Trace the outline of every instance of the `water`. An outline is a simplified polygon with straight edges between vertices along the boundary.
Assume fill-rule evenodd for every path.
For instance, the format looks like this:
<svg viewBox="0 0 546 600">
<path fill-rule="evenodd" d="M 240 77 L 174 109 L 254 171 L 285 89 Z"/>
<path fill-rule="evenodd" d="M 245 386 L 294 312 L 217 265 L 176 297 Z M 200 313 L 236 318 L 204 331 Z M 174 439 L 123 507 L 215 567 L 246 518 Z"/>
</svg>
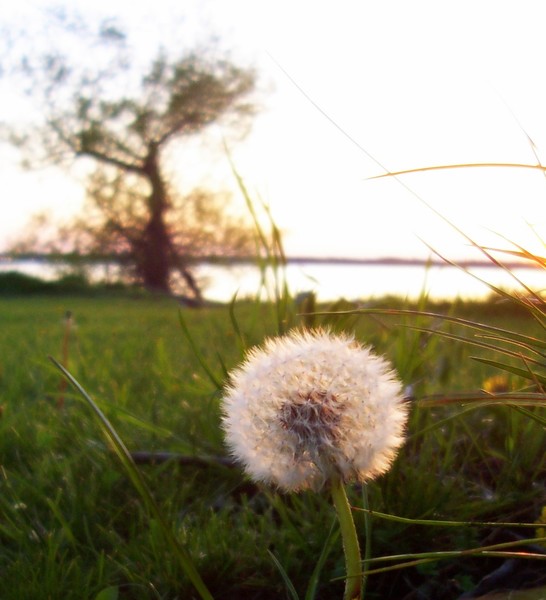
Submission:
<svg viewBox="0 0 546 600">
<path fill-rule="evenodd" d="M 500 268 L 480 267 L 470 269 L 475 277 L 452 266 L 416 266 L 353 264 L 290 264 L 286 269 L 286 277 L 292 293 L 315 291 L 320 301 L 332 301 L 342 297 L 346 299 L 366 299 L 392 295 L 415 300 L 426 290 L 430 297 L 438 300 L 459 298 L 468 299 L 483 299 L 490 295 L 491 289 L 476 277 L 498 287 L 522 291 L 522 286 L 516 282 L 512 276 Z M 207 288 L 207 298 L 224 301 L 229 300 L 236 291 L 239 297 L 255 294 L 260 282 L 259 272 L 252 266 L 221 267 L 208 265 L 201 267 L 201 272 L 210 282 Z M 546 287 L 546 273 L 540 269 L 518 268 L 511 272 L 528 286 L 537 291 Z"/>
<path fill-rule="evenodd" d="M 504 289 L 522 290 L 522 286 L 518 284 L 510 274 L 501 269 L 492 267 L 478 267 L 469 269 L 476 277 L 451 266 L 392 265 L 384 264 L 295 263 L 287 265 L 285 274 L 292 294 L 314 291 L 320 301 L 332 301 L 342 297 L 348 299 L 366 299 L 388 295 L 393 295 L 404 298 L 416 299 L 425 289 L 432 299 L 483 299 L 490 294 L 489 288 L 477 278 Z M 205 295 L 209 300 L 230 301 L 236 293 L 239 298 L 254 296 L 260 288 L 260 274 L 258 269 L 252 265 L 241 264 L 230 266 L 204 264 L 195 268 L 199 279 L 204 285 Z M 37 260 L 31 261 L 0 261 L 0 271 L 16 270 L 23 273 L 48 279 L 56 278 L 63 272 L 59 266 Z M 542 269 L 516 268 L 511 273 L 537 292 L 546 287 L 546 274 Z M 94 266 L 90 271 L 93 279 L 97 280 L 117 276 L 117 267 Z"/>
</svg>

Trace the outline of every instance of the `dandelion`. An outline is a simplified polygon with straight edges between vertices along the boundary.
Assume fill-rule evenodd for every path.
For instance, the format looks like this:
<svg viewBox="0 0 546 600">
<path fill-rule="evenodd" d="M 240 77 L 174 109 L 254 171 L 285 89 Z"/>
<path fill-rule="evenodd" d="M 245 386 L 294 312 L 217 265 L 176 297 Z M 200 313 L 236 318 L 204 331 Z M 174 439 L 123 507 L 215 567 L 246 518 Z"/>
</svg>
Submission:
<svg viewBox="0 0 546 600">
<path fill-rule="evenodd" d="M 348 335 L 335 335 L 322 330 L 300 332 L 295 331 L 283 337 L 268 339 L 263 346 L 250 351 L 244 363 L 232 373 L 223 401 L 223 426 L 230 451 L 254 480 L 273 485 L 287 492 L 329 487 L 340 519 L 347 563 L 347 578 L 346 599 L 360 596 L 360 556 L 354 524 L 343 485 L 349 482 L 365 482 L 387 471 L 403 441 L 408 412 L 401 385 L 386 360 L 380 357 Z"/>
<path fill-rule="evenodd" d="M 268 339 L 263 347 L 251 350 L 242 366 L 233 372 L 223 402 L 226 439 L 231 451 L 253 479 L 277 486 L 285 491 L 297 491 L 308 488 L 317 490 L 333 478 L 338 477 L 344 482 L 356 481 L 363 482 L 386 472 L 402 443 L 407 414 L 401 386 L 387 362 L 347 335 L 333 335 L 321 330 L 306 332 L 294 332 L 284 337 Z"/>
</svg>

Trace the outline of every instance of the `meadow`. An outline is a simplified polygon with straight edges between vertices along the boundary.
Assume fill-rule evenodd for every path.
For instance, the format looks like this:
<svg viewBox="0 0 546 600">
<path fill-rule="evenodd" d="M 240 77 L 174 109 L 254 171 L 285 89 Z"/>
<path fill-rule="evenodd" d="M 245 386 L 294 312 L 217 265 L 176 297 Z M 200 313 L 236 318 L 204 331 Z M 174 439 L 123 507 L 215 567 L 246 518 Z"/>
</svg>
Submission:
<svg viewBox="0 0 546 600">
<path fill-rule="evenodd" d="M 480 598 L 490 589 L 533 588 L 544 584 L 545 531 L 535 523 L 546 515 L 546 448 L 542 374 L 544 327 L 533 308 L 501 296 L 486 302 L 411 306 L 393 297 L 357 305 L 343 301 L 327 307 L 299 303 L 285 293 L 275 301 L 241 301 L 194 310 L 180 305 L 174 299 L 118 295 L 23 295 L 0 298 L 0 599 L 185 599 L 202 597 L 189 577 L 186 559 L 191 561 L 211 596 L 218 599 L 334 598 L 343 596 L 344 562 L 335 515 L 327 493 L 284 494 L 252 482 L 228 459 L 220 427 L 220 397 L 229 371 L 240 362 L 246 349 L 293 327 L 325 326 L 335 331 L 349 331 L 389 359 L 406 387 L 411 409 L 407 440 L 390 472 L 365 486 L 350 485 L 348 492 L 366 562 L 366 598 Z M 88 403 L 51 361 L 50 355 L 65 366 L 101 410 L 134 459 L 128 465 Z M 139 483 L 143 481 L 152 498 L 147 500 Z"/>
</svg>

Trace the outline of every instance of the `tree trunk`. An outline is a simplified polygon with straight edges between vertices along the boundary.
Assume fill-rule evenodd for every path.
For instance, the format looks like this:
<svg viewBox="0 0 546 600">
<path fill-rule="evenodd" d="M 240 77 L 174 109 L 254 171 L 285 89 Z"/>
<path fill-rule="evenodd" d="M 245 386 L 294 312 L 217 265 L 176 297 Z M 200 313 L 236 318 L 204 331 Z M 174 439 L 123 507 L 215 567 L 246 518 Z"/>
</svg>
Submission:
<svg viewBox="0 0 546 600">
<path fill-rule="evenodd" d="M 151 187 L 151 191 L 148 201 L 149 219 L 141 237 L 134 250 L 137 272 L 146 288 L 152 291 L 163 293 L 171 293 L 170 278 L 171 272 L 175 269 L 179 271 L 193 297 L 189 299 L 197 305 L 201 305 L 203 300 L 199 286 L 189 269 L 184 265 L 173 246 L 166 222 L 166 214 L 169 208 L 169 202 L 167 190 L 161 175 L 158 157 L 159 147 L 157 143 L 150 142 L 147 155 L 142 168 L 142 173 L 147 179 Z"/>
<path fill-rule="evenodd" d="M 154 213 L 145 229 L 142 251 L 140 255 L 140 263 L 137 267 L 143 281 L 145 287 L 153 291 L 168 293 L 170 292 L 170 244 L 165 225 L 160 213 Z"/>
<path fill-rule="evenodd" d="M 143 281 L 145 287 L 151 290 L 164 293 L 170 293 L 170 273 L 172 264 L 172 253 L 171 242 L 165 219 L 165 215 L 169 206 L 166 188 L 161 176 L 158 159 L 158 145 L 150 142 L 149 151 L 143 166 L 143 173 L 149 181 L 151 188 L 148 204 L 149 210 L 149 220 L 144 231 L 137 257 L 137 270 Z"/>
</svg>

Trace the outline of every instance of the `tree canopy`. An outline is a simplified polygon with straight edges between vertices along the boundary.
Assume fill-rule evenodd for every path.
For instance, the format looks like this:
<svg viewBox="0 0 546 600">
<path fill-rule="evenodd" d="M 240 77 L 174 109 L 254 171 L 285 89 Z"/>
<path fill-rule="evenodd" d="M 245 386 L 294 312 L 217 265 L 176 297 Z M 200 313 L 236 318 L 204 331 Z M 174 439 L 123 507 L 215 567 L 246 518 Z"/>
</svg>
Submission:
<svg viewBox="0 0 546 600">
<path fill-rule="evenodd" d="M 23 56 L 22 70 L 31 84 L 31 93 L 40 100 L 42 123 L 21 129 L 5 125 L 10 141 L 23 150 L 23 156 L 31 160 L 39 153 L 46 162 L 62 165 L 86 157 L 93 167 L 87 183 L 88 210 L 63 233 L 64 245 L 82 252 L 98 252 L 121 257 L 130 265 L 136 278 L 153 291 L 170 292 L 174 273 L 180 273 L 187 292 L 199 300 L 202 292 L 192 273 L 191 260 L 194 256 L 245 253 L 249 251 L 250 232 L 240 219 L 233 219 L 225 210 L 226 196 L 213 196 L 201 188 L 183 197 L 175 188 L 164 166 L 166 153 L 174 142 L 203 133 L 212 124 L 225 124 L 231 128 L 247 123 L 255 108 L 250 99 L 255 87 L 255 75 L 252 70 L 239 67 L 225 59 L 214 59 L 195 51 L 171 58 L 162 50 L 145 69 L 136 69 L 124 47 L 125 33 L 114 25 L 102 24 L 93 48 L 98 52 L 114 51 L 106 67 L 85 60 L 79 65 L 72 57 L 57 51 L 46 51 L 35 57 Z"/>
</svg>

